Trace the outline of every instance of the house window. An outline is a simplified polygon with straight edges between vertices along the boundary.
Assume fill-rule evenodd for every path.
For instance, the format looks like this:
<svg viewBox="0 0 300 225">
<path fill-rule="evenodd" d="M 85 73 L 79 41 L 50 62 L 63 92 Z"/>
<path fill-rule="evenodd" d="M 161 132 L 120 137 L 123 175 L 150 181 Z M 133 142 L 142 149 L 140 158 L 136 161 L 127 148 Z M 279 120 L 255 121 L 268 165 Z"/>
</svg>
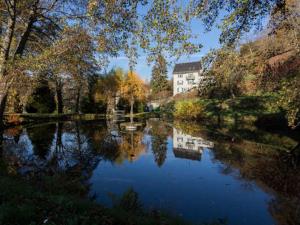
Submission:
<svg viewBox="0 0 300 225">
<path fill-rule="evenodd" d="M 181 80 L 177 81 L 178 86 L 179 85 L 182 85 L 184 83 L 182 82 L 184 81 Z"/>
<path fill-rule="evenodd" d="M 177 88 L 177 92 L 180 92 L 180 88 Z"/>
<path fill-rule="evenodd" d="M 184 76 L 182 74 L 178 74 L 178 78 L 182 78 Z"/>
<path fill-rule="evenodd" d="M 179 142 L 183 142 L 183 138 L 181 137 L 177 137 L 177 141 Z"/>
<path fill-rule="evenodd" d="M 192 80 L 188 80 L 188 84 L 194 84 L 196 83 Z"/>
</svg>

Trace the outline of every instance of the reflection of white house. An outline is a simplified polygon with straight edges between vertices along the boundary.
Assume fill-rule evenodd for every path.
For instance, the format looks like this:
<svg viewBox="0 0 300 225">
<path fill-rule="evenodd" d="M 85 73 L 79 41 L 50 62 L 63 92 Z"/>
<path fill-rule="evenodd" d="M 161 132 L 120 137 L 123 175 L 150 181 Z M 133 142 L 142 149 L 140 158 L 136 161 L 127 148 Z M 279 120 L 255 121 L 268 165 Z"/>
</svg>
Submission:
<svg viewBox="0 0 300 225">
<path fill-rule="evenodd" d="M 180 129 L 173 128 L 173 148 L 175 156 L 175 157 L 192 159 L 199 160 L 200 160 L 202 152 L 203 152 L 203 148 L 212 148 L 214 147 L 214 143 L 203 139 L 203 138 L 199 137 L 195 137 L 184 133 L 179 130 Z"/>
</svg>

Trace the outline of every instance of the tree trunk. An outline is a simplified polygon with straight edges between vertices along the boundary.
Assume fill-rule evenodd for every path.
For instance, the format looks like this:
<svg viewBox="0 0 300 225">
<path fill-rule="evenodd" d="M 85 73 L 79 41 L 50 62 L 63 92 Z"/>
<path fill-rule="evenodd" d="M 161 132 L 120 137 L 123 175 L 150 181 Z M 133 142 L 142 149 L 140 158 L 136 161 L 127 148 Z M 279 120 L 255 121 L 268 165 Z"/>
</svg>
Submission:
<svg viewBox="0 0 300 225">
<path fill-rule="evenodd" d="M 111 117 L 109 116 L 113 115 L 115 107 L 114 98 L 112 97 L 108 97 L 107 100 L 107 107 L 106 111 L 107 117 Z"/>
<path fill-rule="evenodd" d="M 0 57 L 1 61 L 0 66 L 0 77 L 5 75 L 5 69 L 6 63 L 9 57 L 10 50 L 12 42 L 15 29 L 16 18 L 15 16 L 16 4 L 14 0 L 12 4 L 13 6 L 12 11 L 10 16 L 8 17 L 7 30 L 4 38 L 2 44 L 2 49 Z"/>
<path fill-rule="evenodd" d="M 130 122 L 133 123 L 133 110 L 134 100 L 133 95 L 130 102 L 131 106 L 130 113 Z"/>
<path fill-rule="evenodd" d="M 14 55 L 14 59 L 18 56 L 22 56 L 25 49 L 26 44 L 29 38 L 30 34 L 32 30 L 33 24 L 34 24 L 36 20 L 35 16 L 31 16 L 28 23 L 27 24 L 26 30 L 25 31 L 22 36 L 18 45 L 16 51 Z"/>
<path fill-rule="evenodd" d="M 61 81 L 56 81 L 56 96 L 57 112 L 58 114 L 62 114 L 63 112 L 63 100 L 62 91 L 63 85 Z"/>
<path fill-rule="evenodd" d="M 15 29 L 16 17 L 15 18 L 16 8 L 16 1 L 14 0 L 11 3 L 11 5 L 10 14 L 8 18 L 7 27 L 6 33 L 3 39 L 2 46 L 2 50 L 0 53 L 0 88 L 2 89 L 0 93 L 0 130 L 3 129 L 4 125 L 4 114 L 7 100 L 8 96 L 8 90 L 6 90 L 6 83 L 5 79 L 3 79 L 6 74 L 6 64 L 9 58 L 9 55 L 13 38 Z"/>
<path fill-rule="evenodd" d="M 22 113 L 23 111 L 23 105 L 21 101 L 21 96 L 20 98 L 21 92 L 20 94 L 19 90 L 16 90 L 17 93 L 16 94 L 14 98 L 15 98 L 13 104 L 13 109 L 14 113 Z"/>
<path fill-rule="evenodd" d="M 0 127 L 0 157 L 2 157 L 3 151 L 3 134 L 4 130 Z"/>
<path fill-rule="evenodd" d="M 4 114 L 7 100 L 8 94 L 6 91 L 5 94 L 4 92 L 2 97 L 0 94 L 0 129 L 1 131 L 4 127 Z"/>
<path fill-rule="evenodd" d="M 233 100 L 235 97 L 234 91 L 232 86 L 230 89 L 231 96 Z"/>
<path fill-rule="evenodd" d="M 79 113 L 80 105 L 80 91 L 81 93 L 80 87 L 77 92 L 76 100 L 75 107 L 75 112 L 78 113 Z"/>
</svg>

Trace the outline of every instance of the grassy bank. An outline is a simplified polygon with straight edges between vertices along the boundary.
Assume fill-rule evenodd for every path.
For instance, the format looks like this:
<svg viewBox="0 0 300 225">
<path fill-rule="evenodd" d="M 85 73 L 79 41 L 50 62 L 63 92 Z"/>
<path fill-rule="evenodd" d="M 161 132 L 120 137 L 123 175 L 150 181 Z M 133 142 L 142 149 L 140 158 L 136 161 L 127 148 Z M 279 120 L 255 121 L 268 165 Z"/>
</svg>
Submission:
<svg viewBox="0 0 300 225">
<path fill-rule="evenodd" d="M 160 113 L 158 112 L 152 111 L 154 112 L 146 112 L 136 113 L 132 116 L 135 118 L 148 118 L 155 117 L 159 117 Z M 130 114 L 126 114 L 125 117 L 128 118 L 130 117 Z"/>
<path fill-rule="evenodd" d="M 75 120 L 95 120 L 104 119 L 106 118 L 105 114 L 75 114 L 71 113 L 61 114 L 44 114 L 30 113 L 26 113 L 24 114 L 5 114 L 5 124 L 9 126 L 10 125 L 15 125 L 31 123 L 39 122 L 52 121 Z"/>
<path fill-rule="evenodd" d="M 7 126 L 24 124 L 40 122 L 56 121 L 73 120 L 86 120 L 84 121 L 93 120 L 100 120 L 105 119 L 108 117 L 104 114 L 75 114 L 71 113 L 61 114 L 44 114 L 30 113 L 27 113 L 23 114 L 5 114 L 5 123 Z M 158 112 L 143 112 L 141 113 L 136 113 L 134 114 L 134 118 L 147 118 L 160 116 Z M 128 118 L 131 116 L 127 113 L 124 117 Z"/>
<path fill-rule="evenodd" d="M 286 124 L 286 122 L 284 118 L 284 114 L 276 104 L 276 97 L 271 95 L 267 95 L 263 96 L 246 96 L 223 100 L 217 99 L 204 99 L 196 98 L 188 100 L 178 100 L 168 104 L 173 104 L 173 106 L 168 105 L 162 108 L 162 112 L 169 114 L 172 114 L 174 118 L 179 120 L 204 121 L 209 121 L 229 123 L 234 123 L 238 121 L 241 121 L 250 123 L 254 123 L 258 121 L 263 122 L 274 122 L 278 123 L 280 122 Z"/>
</svg>

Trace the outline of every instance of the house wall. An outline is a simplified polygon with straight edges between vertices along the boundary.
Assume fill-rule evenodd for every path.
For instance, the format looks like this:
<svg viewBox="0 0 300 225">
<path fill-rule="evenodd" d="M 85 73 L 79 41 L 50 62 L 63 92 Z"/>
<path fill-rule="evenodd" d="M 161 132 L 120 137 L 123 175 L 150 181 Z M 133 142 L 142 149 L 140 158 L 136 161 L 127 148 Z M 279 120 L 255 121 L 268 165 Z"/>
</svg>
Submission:
<svg viewBox="0 0 300 225">
<path fill-rule="evenodd" d="M 188 91 L 199 86 L 199 84 L 204 77 L 200 71 L 196 72 L 180 73 L 174 73 L 173 76 L 173 95 L 175 95 L 179 93 L 183 93 Z M 190 79 L 187 79 L 190 77 L 194 77 L 194 80 Z"/>
</svg>

